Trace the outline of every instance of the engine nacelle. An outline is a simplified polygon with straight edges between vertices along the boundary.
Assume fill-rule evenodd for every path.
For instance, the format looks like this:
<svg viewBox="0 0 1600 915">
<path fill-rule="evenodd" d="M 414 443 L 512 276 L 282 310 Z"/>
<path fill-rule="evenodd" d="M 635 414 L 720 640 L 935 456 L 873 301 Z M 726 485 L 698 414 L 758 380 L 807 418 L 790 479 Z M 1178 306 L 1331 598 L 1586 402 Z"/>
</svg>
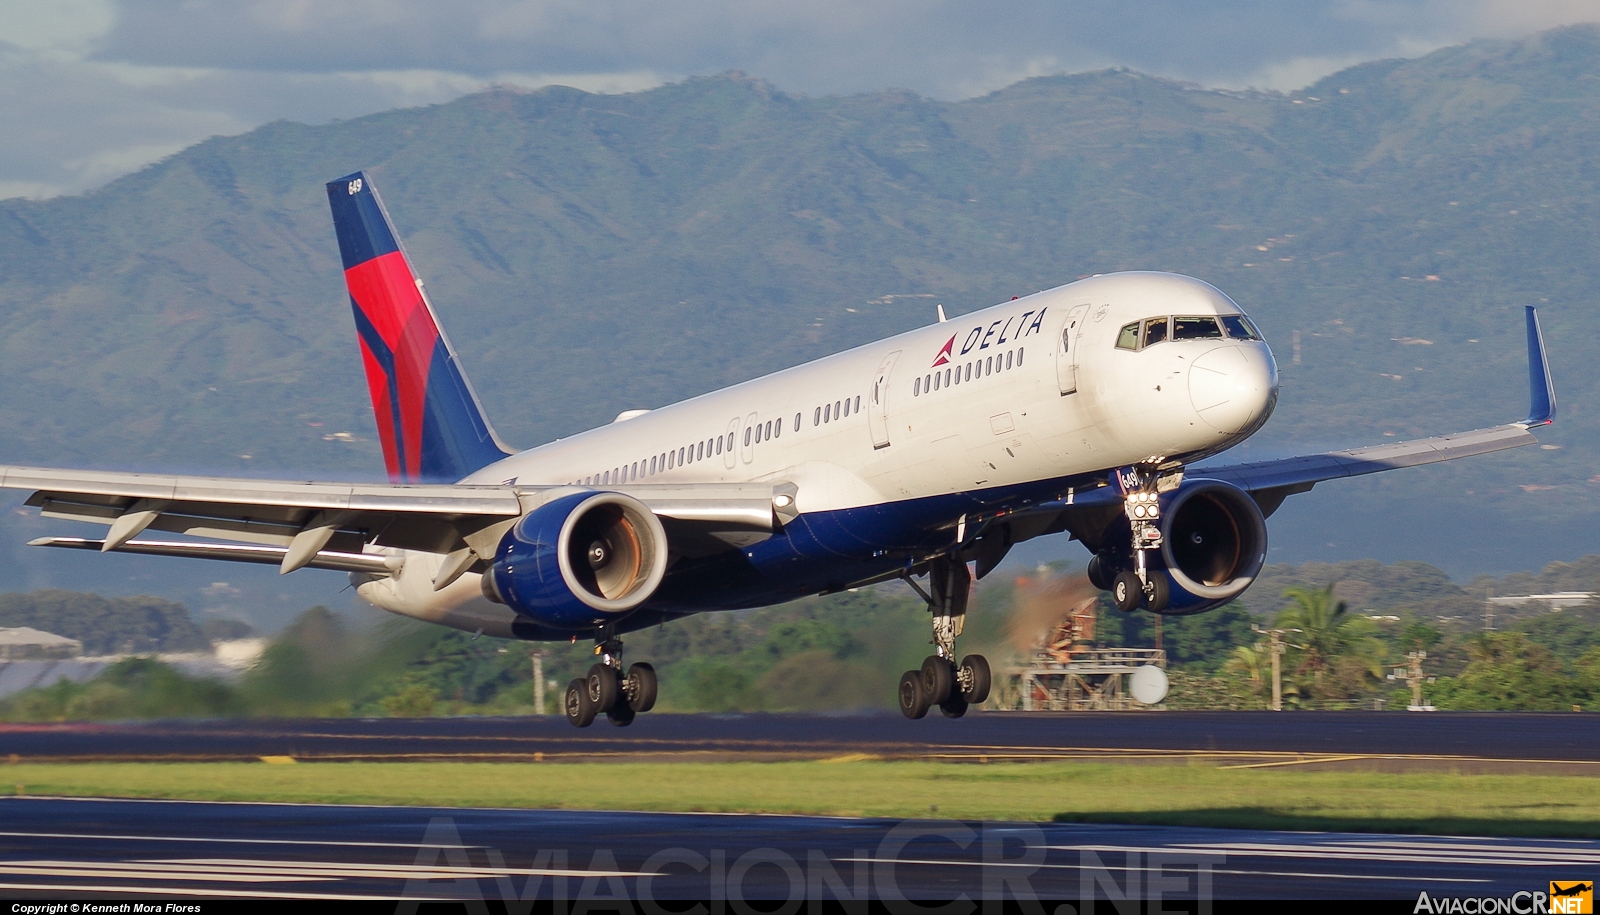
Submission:
<svg viewBox="0 0 1600 915">
<path fill-rule="evenodd" d="M 1227 603 L 1248 588 L 1262 568 L 1267 550 L 1267 533 L 1264 517 L 1253 497 L 1237 487 L 1221 481 L 1203 479 L 1185 483 L 1162 500 L 1162 560 L 1170 580 L 1170 597 L 1164 615 L 1181 615 L 1205 612 Z"/>
<path fill-rule="evenodd" d="M 558 498 L 525 515 L 502 539 L 482 584 L 484 595 L 539 623 L 556 628 L 583 630 L 631 611 L 647 600 L 661 583 L 667 566 L 667 538 L 661 523 L 645 504 L 625 494 L 608 492 L 584 492 Z"/>
</svg>

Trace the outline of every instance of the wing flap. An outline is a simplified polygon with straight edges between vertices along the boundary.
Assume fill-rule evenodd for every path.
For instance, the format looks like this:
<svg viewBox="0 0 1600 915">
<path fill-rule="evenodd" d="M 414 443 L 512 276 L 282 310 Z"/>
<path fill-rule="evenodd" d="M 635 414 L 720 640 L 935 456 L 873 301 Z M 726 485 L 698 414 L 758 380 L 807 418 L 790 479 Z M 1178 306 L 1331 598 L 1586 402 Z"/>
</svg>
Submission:
<svg viewBox="0 0 1600 915">
<path fill-rule="evenodd" d="M 150 541 L 132 540 L 113 548 L 113 552 L 121 552 L 277 565 L 281 565 L 287 549 L 278 547 L 178 541 Z M 397 569 L 396 561 L 383 555 L 369 553 L 321 550 L 307 563 L 306 567 L 376 574 L 389 574 Z M 82 538 L 46 537 L 31 541 L 29 545 L 82 550 L 102 551 L 105 541 Z"/>
<path fill-rule="evenodd" d="M 0 465 L 0 488 L 37 490 L 46 497 L 71 495 L 161 500 L 171 502 L 279 507 L 297 510 L 399 511 L 470 515 L 519 515 L 522 509 L 515 489 L 505 486 L 409 485 L 328 483 L 130 473 L 125 472 L 64 470 Z"/>
</svg>

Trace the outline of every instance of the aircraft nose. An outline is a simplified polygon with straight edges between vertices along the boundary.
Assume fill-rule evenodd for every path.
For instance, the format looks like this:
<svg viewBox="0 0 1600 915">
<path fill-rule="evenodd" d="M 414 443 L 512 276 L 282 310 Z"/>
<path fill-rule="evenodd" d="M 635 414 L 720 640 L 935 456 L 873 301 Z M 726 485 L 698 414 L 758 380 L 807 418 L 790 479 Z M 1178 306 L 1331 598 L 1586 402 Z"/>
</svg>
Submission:
<svg viewBox="0 0 1600 915">
<path fill-rule="evenodd" d="M 1189 389 L 1193 407 L 1205 423 L 1222 433 L 1232 434 L 1256 427 L 1265 420 L 1275 402 L 1277 390 L 1276 368 L 1269 353 L 1263 345 L 1235 344 L 1216 348 L 1200 356 L 1191 366 L 1189 373 Z"/>
</svg>

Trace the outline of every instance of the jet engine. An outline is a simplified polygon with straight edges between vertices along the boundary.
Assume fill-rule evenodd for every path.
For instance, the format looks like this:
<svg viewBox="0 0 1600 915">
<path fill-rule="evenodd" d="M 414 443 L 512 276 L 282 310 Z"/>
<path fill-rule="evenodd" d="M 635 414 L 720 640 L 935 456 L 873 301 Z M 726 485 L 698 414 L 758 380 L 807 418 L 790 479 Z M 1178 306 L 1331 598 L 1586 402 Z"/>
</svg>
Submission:
<svg viewBox="0 0 1600 915">
<path fill-rule="evenodd" d="M 582 631 L 627 613 L 644 603 L 662 582 L 668 562 L 666 533 L 653 512 L 639 500 L 620 493 L 597 492 L 568 495 L 554 500 L 523 516 L 502 538 L 488 571 L 481 577 L 484 595 L 545 626 Z"/>
<path fill-rule="evenodd" d="M 1161 550 L 1149 558 L 1149 572 L 1165 578 L 1164 603 L 1152 609 L 1165 615 L 1184 615 L 1204 612 L 1225 604 L 1249 588 L 1263 565 L 1267 547 L 1267 533 L 1262 510 L 1248 493 L 1224 481 L 1196 479 L 1160 496 Z M 1100 590 L 1111 590 L 1117 574 L 1134 568 L 1129 522 L 1120 516 L 1098 536 L 1099 552 L 1089 563 L 1088 578 Z"/>
<path fill-rule="evenodd" d="M 1163 508 L 1163 533 L 1162 560 L 1171 582 L 1169 602 L 1163 613 L 1171 615 L 1198 613 L 1213 609 L 1240 595 L 1255 579 L 1263 565 L 1267 548 L 1267 532 L 1263 514 L 1254 499 L 1241 489 L 1217 480 L 1197 480 L 1181 485 Z"/>
</svg>

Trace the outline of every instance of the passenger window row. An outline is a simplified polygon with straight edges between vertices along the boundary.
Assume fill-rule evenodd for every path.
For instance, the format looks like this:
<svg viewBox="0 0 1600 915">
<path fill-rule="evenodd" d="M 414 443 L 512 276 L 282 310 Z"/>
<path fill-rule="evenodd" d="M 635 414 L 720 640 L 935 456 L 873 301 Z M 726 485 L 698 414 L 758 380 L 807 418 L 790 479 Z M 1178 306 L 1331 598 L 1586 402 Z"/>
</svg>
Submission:
<svg viewBox="0 0 1600 915">
<path fill-rule="evenodd" d="M 732 450 L 735 446 L 734 433 L 730 432 L 725 435 L 715 437 L 661 453 L 629 464 L 623 465 L 572 481 L 572 485 L 608 485 L 634 482 L 680 466 L 691 464 Z"/>
<path fill-rule="evenodd" d="M 847 397 L 842 400 L 837 400 L 831 404 L 827 403 L 814 408 L 813 417 L 813 427 L 829 423 L 849 416 L 854 412 L 860 412 L 861 398 L 857 394 L 853 398 Z M 796 429 L 798 430 L 800 417 L 797 413 L 796 420 Z"/>
<path fill-rule="evenodd" d="M 1168 340 L 1219 339 L 1260 340 L 1260 335 L 1248 318 L 1241 314 L 1215 316 L 1166 316 L 1154 317 L 1125 325 L 1120 329 L 1116 345 L 1119 349 L 1138 350 Z"/>
<path fill-rule="evenodd" d="M 914 379 L 913 395 L 917 396 L 967 382 L 1022 365 L 1025 347 L 1020 347 L 1014 350 L 936 371 Z"/>
<path fill-rule="evenodd" d="M 781 436 L 785 424 L 781 418 L 764 422 L 758 422 L 751 426 L 746 426 L 744 431 L 743 444 L 747 447 Z M 794 418 L 794 431 L 798 431 L 800 426 L 801 414 L 797 413 Z"/>
<path fill-rule="evenodd" d="M 735 433 L 719 436 L 600 472 L 572 481 L 571 485 L 608 485 L 635 482 L 675 468 L 720 455 L 737 447 Z M 748 447 L 782 436 L 786 422 L 780 418 L 745 426 L 743 434 L 743 446 Z M 860 395 L 814 408 L 814 425 L 821 425 L 860 411 Z M 798 432 L 802 425 L 803 413 L 795 413 L 792 420 L 792 431 Z"/>
</svg>

